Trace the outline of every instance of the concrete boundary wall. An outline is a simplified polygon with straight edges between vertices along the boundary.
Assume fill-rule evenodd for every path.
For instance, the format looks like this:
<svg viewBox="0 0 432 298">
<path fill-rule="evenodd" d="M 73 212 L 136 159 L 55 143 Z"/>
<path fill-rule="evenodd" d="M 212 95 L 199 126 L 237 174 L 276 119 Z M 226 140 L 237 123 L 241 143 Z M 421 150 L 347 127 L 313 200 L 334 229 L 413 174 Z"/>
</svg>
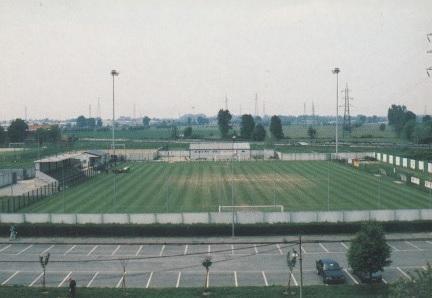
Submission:
<svg viewBox="0 0 432 298">
<path fill-rule="evenodd" d="M 0 223 L 7 223 L 14 224 L 24 223 L 83 224 L 194 224 L 227 224 L 231 223 L 233 214 L 230 212 L 201 212 L 197 213 L 157 213 L 135 214 L 77 214 L 33 213 L 0 213 Z M 238 224 L 275 223 L 320 223 L 355 222 L 373 220 L 382 222 L 393 221 L 401 221 L 432 220 L 432 209 L 401 209 L 399 210 L 365 210 L 343 211 L 310 211 L 288 212 L 262 212 L 250 211 L 252 212 L 239 211 L 234 213 L 234 221 Z"/>
</svg>

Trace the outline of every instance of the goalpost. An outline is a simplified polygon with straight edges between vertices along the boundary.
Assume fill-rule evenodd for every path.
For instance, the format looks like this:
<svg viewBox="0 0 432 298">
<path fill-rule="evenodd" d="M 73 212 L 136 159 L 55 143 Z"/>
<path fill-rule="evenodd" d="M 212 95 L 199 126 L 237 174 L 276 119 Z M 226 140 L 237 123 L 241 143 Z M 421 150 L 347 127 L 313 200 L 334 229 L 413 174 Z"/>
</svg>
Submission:
<svg viewBox="0 0 432 298">
<path fill-rule="evenodd" d="M 258 211 L 266 211 L 270 212 L 275 211 L 280 212 L 284 212 L 284 206 L 282 205 L 236 205 L 232 206 L 226 205 L 219 205 L 218 212 L 222 212 L 243 211 L 249 212 Z"/>
</svg>

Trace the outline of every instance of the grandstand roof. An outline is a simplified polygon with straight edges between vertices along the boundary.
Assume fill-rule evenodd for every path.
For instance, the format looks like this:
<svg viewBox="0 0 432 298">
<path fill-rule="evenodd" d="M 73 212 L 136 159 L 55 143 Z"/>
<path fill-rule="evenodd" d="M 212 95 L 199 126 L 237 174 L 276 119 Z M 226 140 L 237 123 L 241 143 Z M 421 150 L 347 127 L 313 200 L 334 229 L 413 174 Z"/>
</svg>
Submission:
<svg viewBox="0 0 432 298">
<path fill-rule="evenodd" d="M 86 156 L 95 157 L 99 157 L 99 156 L 94 154 L 88 153 L 65 153 L 59 155 L 51 156 L 41 159 L 35 161 L 35 163 L 48 163 L 59 162 L 70 159 L 81 159 Z"/>
<path fill-rule="evenodd" d="M 250 150 L 250 144 L 246 142 L 213 142 L 211 143 L 191 143 L 189 148 L 191 149 L 189 150 L 234 150 L 232 149 L 241 150 Z"/>
</svg>

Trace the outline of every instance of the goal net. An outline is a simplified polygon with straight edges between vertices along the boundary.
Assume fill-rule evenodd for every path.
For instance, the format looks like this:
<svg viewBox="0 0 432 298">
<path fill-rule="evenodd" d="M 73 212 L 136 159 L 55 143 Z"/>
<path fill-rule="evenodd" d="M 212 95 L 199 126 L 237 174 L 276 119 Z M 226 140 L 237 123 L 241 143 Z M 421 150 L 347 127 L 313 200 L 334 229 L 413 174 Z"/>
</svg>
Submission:
<svg viewBox="0 0 432 298">
<path fill-rule="evenodd" d="M 236 205 L 232 206 L 226 205 L 219 205 L 218 213 L 219 212 L 223 212 L 242 211 L 249 212 L 260 211 L 275 212 L 273 211 L 280 212 L 284 212 L 284 206 L 282 205 Z"/>
</svg>

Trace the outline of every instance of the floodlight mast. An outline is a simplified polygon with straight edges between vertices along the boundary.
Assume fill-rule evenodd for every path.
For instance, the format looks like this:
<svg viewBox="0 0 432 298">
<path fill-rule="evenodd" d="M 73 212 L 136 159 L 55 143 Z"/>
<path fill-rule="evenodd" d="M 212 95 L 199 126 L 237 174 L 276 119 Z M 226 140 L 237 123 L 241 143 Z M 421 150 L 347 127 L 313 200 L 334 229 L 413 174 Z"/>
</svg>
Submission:
<svg viewBox="0 0 432 298">
<path fill-rule="evenodd" d="M 335 150 L 336 156 L 336 160 L 338 157 L 338 92 L 339 94 L 338 87 L 338 75 L 340 71 L 341 70 L 337 67 L 332 70 L 333 74 L 336 74 L 336 131 L 335 138 L 336 146 Z"/>
<path fill-rule="evenodd" d="M 111 73 L 113 79 L 112 82 L 112 98 L 113 102 L 112 119 L 112 147 L 115 166 L 117 161 L 115 149 L 115 86 L 114 82 L 115 82 L 114 78 L 120 74 L 115 70 L 112 70 Z M 114 173 L 114 183 L 113 188 L 114 186 L 113 193 L 113 207 L 116 199 L 116 173 Z"/>
</svg>

